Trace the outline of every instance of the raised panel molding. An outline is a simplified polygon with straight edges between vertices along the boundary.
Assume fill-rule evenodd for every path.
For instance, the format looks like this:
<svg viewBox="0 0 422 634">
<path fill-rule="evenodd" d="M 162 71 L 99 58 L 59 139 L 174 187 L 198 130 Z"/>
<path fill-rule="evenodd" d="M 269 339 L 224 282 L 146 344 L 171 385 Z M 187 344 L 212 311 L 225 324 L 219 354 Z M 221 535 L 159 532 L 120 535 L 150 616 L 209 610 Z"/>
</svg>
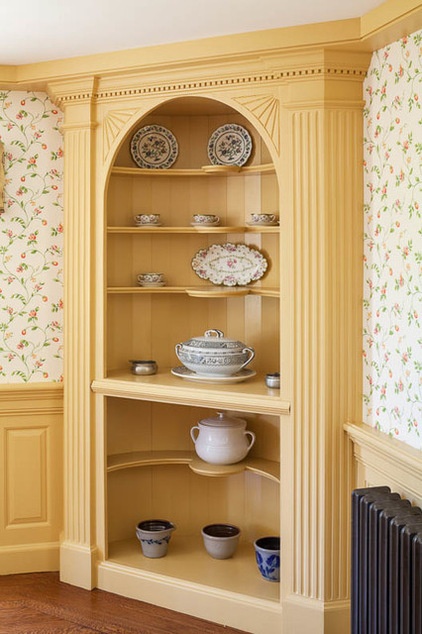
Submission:
<svg viewBox="0 0 422 634">
<path fill-rule="evenodd" d="M 59 540 L 62 524 L 63 473 L 62 446 L 63 406 L 63 385 L 59 383 L 33 383 L 0 385 L 0 484 L 0 489 L 3 493 L 0 509 L 0 574 L 7 574 L 59 569 Z"/>
<path fill-rule="evenodd" d="M 5 430 L 5 480 L 6 528 L 10 528 L 16 525 L 47 522 L 47 441 L 48 431 L 46 427 L 39 427 L 27 429 L 12 428 Z"/>
</svg>

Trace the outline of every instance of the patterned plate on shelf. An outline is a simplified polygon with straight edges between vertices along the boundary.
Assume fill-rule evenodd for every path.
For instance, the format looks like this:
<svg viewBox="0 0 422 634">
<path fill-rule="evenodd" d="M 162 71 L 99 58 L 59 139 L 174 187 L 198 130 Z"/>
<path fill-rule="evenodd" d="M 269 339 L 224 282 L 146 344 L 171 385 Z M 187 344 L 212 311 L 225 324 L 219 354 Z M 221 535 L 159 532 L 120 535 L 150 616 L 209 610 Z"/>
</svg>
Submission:
<svg viewBox="0 0 422 634">
<path fill-rule="evenodd" d="M 268 266 L 266 258 L 256 249 L 251 248 L 244 244 L 239 244 L 228 243 L 224 244 L 214 244 L 205 249 L 202 249 L 197 252 L 192 260 L 192 267 L 196 274 L 202 279 L 209 280 L 214 284 L 227 286 L 246 285 L 251 282 L 259 280 L 264 274 Z"/>
<path fill-rule="evenodd" d="M 226 124 L 215 130 L 208 141 L 208 157 L 213 165 L 228 165 L 243 166 L 249 158 L 252 150 L 252 140 L 248 131 L 242 126 L 235 124 Z"/>
<path fill-rule="evenodd" d="M 156 125 L 150 125 L 142 128 L 135 133 L 131 140 L 130 149 L 132 157 L 139 168 L 164 169 L 171 167 L 177 159 L 178 153 L 178 146 L 176 138 L 169 130 L 162 126 Z"/>
</svg>

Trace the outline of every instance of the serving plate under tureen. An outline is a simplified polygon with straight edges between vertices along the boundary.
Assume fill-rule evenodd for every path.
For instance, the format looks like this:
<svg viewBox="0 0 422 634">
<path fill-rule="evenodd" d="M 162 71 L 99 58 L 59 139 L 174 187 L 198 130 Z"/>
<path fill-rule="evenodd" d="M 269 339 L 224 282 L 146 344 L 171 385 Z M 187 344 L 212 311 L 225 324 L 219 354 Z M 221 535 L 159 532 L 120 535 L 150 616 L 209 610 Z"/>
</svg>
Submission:
<svg viewBox="0 0 422 634">
<path fill-rule="evenodd" d="M 176 139 L 172 132 L 163 126 L 155 125 L 149 125 L 142 128 L 133 135 L 130 145 L 131 156 L 138 167 L 150 169 L 165 169 L 171 167 L 177 159 L 178 153 L 178 144 Z"/>
<path fill-rule="evenodd" d="M 208 142 L 208 156 L 212 165 L 239 166 L 243 166 L 250 157 L 252 149 L 252 140 L 250 134 L 244 127 L 237 124 L 226 124 L 216 129 L 211 136 Z"/>
<path fill-rule="evenodd" d="M 176 376 L 187 380 L 205 383 L 217 383 L 224 384 L 239 383 L 251 378 L 257 374 L 255 370 L 245 368 L 233 375 L 229 376 L 204 375 L 198 374 L 182 365 L 183 366 L 178 366 L 171 369 L 171 373 Z"/>
<path fill-rule="evenodd" d="M 208 280 L 214 284 L 228 286 L 234 286 L 238 285 L 243 286 L 260 279 L 264 274 L 268 266 L 268 262 L 261 252 L 244 244 L 224 243 L 226 244 L 212 244 L 207 248 L 201 249 L 197 252 L 192 260 L 192 267 L 195 272 L 201 279 Z"/>
</svg>

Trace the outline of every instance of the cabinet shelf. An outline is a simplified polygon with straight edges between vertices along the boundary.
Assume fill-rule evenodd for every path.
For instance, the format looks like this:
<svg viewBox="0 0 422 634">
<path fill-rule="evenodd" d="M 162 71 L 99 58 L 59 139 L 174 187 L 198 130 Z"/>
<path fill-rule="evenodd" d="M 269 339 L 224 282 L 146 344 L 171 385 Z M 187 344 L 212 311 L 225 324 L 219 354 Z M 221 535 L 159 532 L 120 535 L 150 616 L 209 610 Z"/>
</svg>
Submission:
<svg viewBox="0 0 422 634">
<path fill-rule="evenodd" d="M 150 169 L 131 167 L 124 167 L 116 166 L 112 168 L 111 175 L 136 177 L 140 176 L 157 177 L 212 177 L 231 177 L 269 173 L 275 173 L 275 168 L 271 162 L 266 164 L 253 165 L 245 167 L 241 167 L 238 171 L 227 170 L 215 171 L 207 169 L 212 166 L 204 166 L 204 168 L 180 169 L 176 168 L 166 169 Z"/>
<path fill-rule="evenodd" d="M 95 393 L 111 396 L 167 403 L 243 411 L 245 412 L 264 413 L 279 415 L 287 415 L 290 411 L 290 403 L 281 398 L 280 391 L 268 388 L 265 383 L 263 374 L 258 374 L 245 382 L 233 384 L 209 384 L 188 382 L 171 374 L 170 368 L 159 370 L 157 374 L 143 377 L 132 375 L 130 371 L 120 370 L 111 371 L 108 377 L 94 380 L 91 387 Z"/>
<path fill-rule="evenodd" d="M 117 234 L 122 235 L 126 234 L 135 235 L 150 235 L 155 234 L 161 235 L 169 234 L 173 235 L 182 234 L 200 234 L 198 233 L 215 234 L 249 233 L 277 234 L 280 230 L 280 226 L 244 226 L 239 225 L 237 226 L 195 227 L 179 226 L 144 226 L 140 227 L 136 226 L 110 226 L 106 229 L 108 234 Z"/>
<path fill-rule="evenodd" d="M 256 598 L 267 603 L 272 610 L 279 601 L 280 584 L 267 582 L 262 578 L 257 568 L 252 540 L 242 536 L 235 554 L 232 558 L 224 560 L 213 559 L 206 553 L 200 534 L 183 534 L 180 526 L 171 537 L 167 556 L 157 559 L 148 559 L 142 555 L 139 542 L 134 538 L 109 543 L 108 559 L 101 565 L 100 575 L 110 567 L 110 572 L 114 571 L 116 565 L 124 569 L 132 569 L 134 575 L 140 572 L 152 582 L 163 576 L 176 579 L 179 586 L 184 581 L 191 589 L 193 584 L 198 584 L 198 590 L 211 587 L 214 594 L 230 594 Z"/>
<path fill-rule="evenodd" d="M 187 464 L 196 474 L 212 477 L 220 477 L 240 473 L 245 470 L 263 476 L 276 482 L 280 482 L 279 471 L 279 463 L 259 458 L 248 457 L 244 460 L 235 464 L 227 465 L 214 465 L 205 462 L 198 457 L 195 452 L 191 451 L 161 450 L 163 451 L 144 451 L 132 452 L 110 455 L 107 462 L 107 471 L 109 472 L 138 467 L 177 464 Z"/>
<path fill-rule="evenodd" d="M 208 290 L 206 286 L 191 287 L 187 288 L 182 286 L 146 287 L 108 287 L 106 292 L 110 295 L 115 294 L 187 294 L 193 297 L 208 297 L 213 298 L 224 297 L 243 296 L 248 294 L 258 296 L 279 298 L 279 289 L 272 287 L 252 287 L 245 290 L 239 291 L 234 287 L 227 287 L 223 288 L 217 287 L 212 287 Z"/>
</svg>

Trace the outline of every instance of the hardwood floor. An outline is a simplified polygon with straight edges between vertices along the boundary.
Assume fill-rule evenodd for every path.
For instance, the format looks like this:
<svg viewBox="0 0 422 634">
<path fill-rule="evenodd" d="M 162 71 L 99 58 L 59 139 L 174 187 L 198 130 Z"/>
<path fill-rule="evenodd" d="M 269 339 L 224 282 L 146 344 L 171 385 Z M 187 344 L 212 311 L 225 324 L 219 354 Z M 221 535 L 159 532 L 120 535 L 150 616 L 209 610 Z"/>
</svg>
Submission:
<svg viewBox="0 0 422 634">
<path fill-rule="evenodd" d="M 4 576 L 0 576 L 0 634 L 180 634 L 242 634 L 238 630 L 213 623 L 138 601 L 125 598 L 99 590 L 88 591 L 60 582 L 58 573 L 35 573 Z"/>
</svg>

